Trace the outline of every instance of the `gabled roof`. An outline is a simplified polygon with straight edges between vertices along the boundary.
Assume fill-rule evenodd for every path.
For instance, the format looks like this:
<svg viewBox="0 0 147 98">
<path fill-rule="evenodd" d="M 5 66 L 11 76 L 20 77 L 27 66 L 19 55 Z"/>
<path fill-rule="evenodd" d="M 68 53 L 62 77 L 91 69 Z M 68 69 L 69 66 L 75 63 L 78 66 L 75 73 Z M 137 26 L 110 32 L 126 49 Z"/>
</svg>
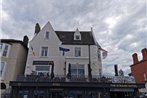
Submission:
<svg viewBox="0 0 147 98">
<path fill-rule="evenodd" d="M 81 35 L 81 40 L 74 40 L 74 35 L 75 31 L 55 31 L 58 37 L 62 43 L 62 44 L 67 45 L 96 45 L 96 43 L 95 42 L 91 31 L 79 31 Z"/>
<path fill-rule="evenodd" d="M 24 41 L 12 39 L 0 39 L 1 43 L 6 43 L 10 44 L 15 43 L 20 43 L 27 51 L 28 49 L 28 47 L 22 42 Z"/>
</svg>

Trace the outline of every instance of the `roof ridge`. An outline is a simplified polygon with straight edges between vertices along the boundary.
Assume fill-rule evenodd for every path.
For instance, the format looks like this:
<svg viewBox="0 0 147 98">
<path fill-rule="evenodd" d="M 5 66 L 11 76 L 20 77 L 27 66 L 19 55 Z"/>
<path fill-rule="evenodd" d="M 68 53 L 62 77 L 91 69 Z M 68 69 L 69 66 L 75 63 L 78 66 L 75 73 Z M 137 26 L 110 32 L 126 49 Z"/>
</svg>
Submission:
<svg viewBox="0 0 147 98">
<path fill-rule="evenodd" d="M 61 31 L 55 30 L 55 32 L 77 32 L 75 31 L 69 31 L 71 30 L 67 31 Z M 81 32 L 92 32 L 90 31 L 78 31 Z"/>
</svg>

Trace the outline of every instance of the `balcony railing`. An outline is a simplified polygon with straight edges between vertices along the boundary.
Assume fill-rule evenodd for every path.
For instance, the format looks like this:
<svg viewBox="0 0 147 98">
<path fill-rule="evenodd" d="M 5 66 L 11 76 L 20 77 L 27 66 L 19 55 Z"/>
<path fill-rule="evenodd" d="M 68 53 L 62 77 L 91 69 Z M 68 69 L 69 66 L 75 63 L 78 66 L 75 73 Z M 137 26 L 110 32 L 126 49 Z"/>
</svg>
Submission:
<svg viewBox="0 0 147 98">
<path fill-rule="evenodd" d="M 110 77 L 106 76 L 108 77 L 104 76 L 100 77 L 96 76 L 93 76 L 93 78 L 89 79 L 88 76 L 79 77 L 71 76 L 71 77 L 69 80 L 68 78 L 64 76 L 56 75 L 52 78 L 50 77 L 52 76 L 47 76 L 41 75 L 43 76 L 37 75 L 25 75 L 27 76 L 22 75 L 18 75 L 16 81 L 18 81 L 25 82 L 23 81 L 28 82 L 92 82 L 107 83 L 111 83 L 112 81 L 112 77 Z"/>
</svg>

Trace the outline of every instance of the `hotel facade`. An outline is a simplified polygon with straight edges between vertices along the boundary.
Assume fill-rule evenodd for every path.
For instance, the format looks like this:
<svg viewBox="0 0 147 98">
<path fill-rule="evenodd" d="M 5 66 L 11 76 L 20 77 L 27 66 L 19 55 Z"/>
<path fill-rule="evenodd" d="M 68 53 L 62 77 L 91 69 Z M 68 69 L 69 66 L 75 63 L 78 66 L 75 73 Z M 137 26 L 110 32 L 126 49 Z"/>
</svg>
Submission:
<svg viewBox="0 0 147 98">
<path fill-rule="evenodd" d="M 108 77 L 102 76 L 101 50 L 103 50 L 95 39 L 92 28 L 90 31 L 80 31 L 77 29 L 74 31 L 55 31 L 49 22 L 40 30 L 39 24 L 36 24 L 34 37 L 32 39 L 29 44 L 29 50 L 25 70 L 25 74 L 17 77 L 16 81 L 11 81 L 10 84 L 12 88 L 11 98 L 119 98 L 133 98 L 137 98 L 138 94 L 138 89 L 145 86 L 142 84 L 138 84 L 129 81 L 123 82 L 122 81 L 115 83 L 117 80 L 112 77 Z M 125 77 L 128 78 L 130 77 Z"/>
</svg>

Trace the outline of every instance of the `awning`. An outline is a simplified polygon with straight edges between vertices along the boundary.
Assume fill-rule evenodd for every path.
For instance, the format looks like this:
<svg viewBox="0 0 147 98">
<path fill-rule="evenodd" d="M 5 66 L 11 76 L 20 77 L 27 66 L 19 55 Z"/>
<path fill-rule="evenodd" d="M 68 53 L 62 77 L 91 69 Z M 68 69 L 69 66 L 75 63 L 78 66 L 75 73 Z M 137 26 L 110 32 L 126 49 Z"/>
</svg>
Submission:
<svg viewBox="0 0 147 98">
<path fill-rule="evenodd" d="M 6 89 L 6 87 L 5 83 L 1 83 L 1 89 Z"/>
</svg>

